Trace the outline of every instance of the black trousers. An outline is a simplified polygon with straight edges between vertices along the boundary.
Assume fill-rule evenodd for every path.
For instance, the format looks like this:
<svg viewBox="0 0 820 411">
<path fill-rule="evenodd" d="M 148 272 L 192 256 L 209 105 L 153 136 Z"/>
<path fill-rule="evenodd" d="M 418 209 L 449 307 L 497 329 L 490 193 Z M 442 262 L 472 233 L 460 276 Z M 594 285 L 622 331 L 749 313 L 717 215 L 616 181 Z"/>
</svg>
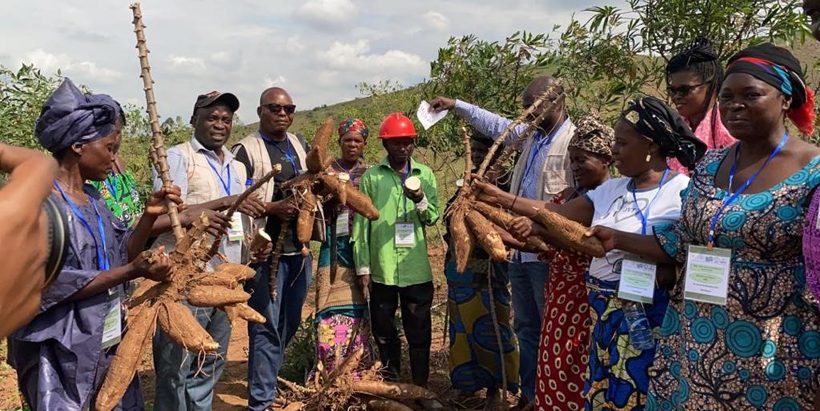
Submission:
<svg viewBox="0 0 820 411">
<path fill-rule="evenodd" d="M 373 282 L 370 294 L 370 309 L 372 333 L 378 346 L 381 363 L 387 368 L 388 373 L 396 377 L 400 374 L 401 366 L 401 344 L 395 322 L 395 315 L 400 301 L 402 323 L 406 339 L 408 343 L 411 372 L 414 384 L 421 386 L 426 386 L 429 374 L 429 362 L 431 343 L 431 308 L 434 292 L 433 282 L 429 282 L 405 287 L 391 286 Z"/>
</svg>

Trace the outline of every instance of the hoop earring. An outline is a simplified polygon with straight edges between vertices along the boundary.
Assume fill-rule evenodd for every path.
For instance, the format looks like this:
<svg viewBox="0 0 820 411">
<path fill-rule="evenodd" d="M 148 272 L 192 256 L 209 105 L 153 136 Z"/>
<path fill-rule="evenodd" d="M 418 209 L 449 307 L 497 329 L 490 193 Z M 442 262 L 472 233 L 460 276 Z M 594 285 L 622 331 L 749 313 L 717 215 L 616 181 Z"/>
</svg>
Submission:
<svg viewBox="0 0 820 411">
<path fill-rule="evenodd" d="M 646 163 L 650 163 L 651 161 L 651 152 L 650 154 L 649 152 L 645 158 Z"/>
</svg>

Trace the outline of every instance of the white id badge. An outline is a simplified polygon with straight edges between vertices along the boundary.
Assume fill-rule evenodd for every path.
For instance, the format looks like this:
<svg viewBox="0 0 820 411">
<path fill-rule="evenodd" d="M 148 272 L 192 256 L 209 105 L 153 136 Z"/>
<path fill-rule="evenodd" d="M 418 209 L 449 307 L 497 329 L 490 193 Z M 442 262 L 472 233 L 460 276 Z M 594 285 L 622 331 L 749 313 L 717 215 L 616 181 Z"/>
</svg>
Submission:
<svg viewBox="0 0 820 411">
<path fill-rule="evenodd" d="M 243 216 L 239 213 L 234 213 L 232 217 L 230 230 L 229 228 L 228 233 L 228 237 L 229 241 L 236 241 L 243 240 L 244 238 Z"/>
<path fill-rule="evenodd" d="M 336 220 L 336 235 L 339 236 L 349 235 L 349 210 L 345 210 L 339 214 Z"/>
<path fill-rule="evenodd" d="M 115 292 L 109 297 L 109 308 L 105 316 L 102 340 L 102 349 L 107 349 L 117 344 L 121 341 L 122 329 L 122 314 L 119 293 Z"/>
<path fill-rule="evenodd" d="M 397 223 L 395 226 L 395 246 L 402 248 L 407 248 L 415 246 L 415 228 L 413 223 Z"/>
<path fill-rule="evenodd" d="M 649 304 L 653 303 L 654 292 L 656 281 L 657 265 L 633 255 L 626 255 L 622 261 L 621 274 L 618 291 L 618 297 L 625 300 Z"/>
<path fill-rule="evenodd" d="M 732 250 L 723 248 L 709 248 L 700 246 L 690 245 L 688 250 L 684 291 L 684 299 L 719 305 L 726 305 L 728 292 L 728 282 L 731 270 L 731 264 Z"/>
</svg>

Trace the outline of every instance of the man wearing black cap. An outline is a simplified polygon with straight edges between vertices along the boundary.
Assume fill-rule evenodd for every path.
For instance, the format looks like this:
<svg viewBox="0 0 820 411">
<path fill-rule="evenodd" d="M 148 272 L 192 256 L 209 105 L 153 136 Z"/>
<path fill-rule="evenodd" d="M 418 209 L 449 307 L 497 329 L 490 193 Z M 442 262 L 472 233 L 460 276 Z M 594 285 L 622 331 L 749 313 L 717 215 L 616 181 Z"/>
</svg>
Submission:
<svg viewBox="0 0 820 411">
<path fill-rule="evenodd" d="M 244 232 L 250 220 L 235 216 L 233 223 L 218 211 L 228 208 L 244 189 L 247 176 L 245 168 L 224 145 L 230 137 L 234 114 L 240 104 L 234 94 L 213 92 L 198 96 L 190 123 L 194 129 L 193 138 L 168 150 L 168 162 L 173 183 L 180 187 L 182 200 L 190 207 L 180 215 L 183 225 L 190 226 L 203 212 L 207 213 L 211 223 L 211 231 L 227 231 L 218 250 L 229 262 L 242 263 Z M 201 362 L 196 355 L 175 344 L 159 330 L 154 339 L 153 353 L 157 379 L 154 410 L 210 410 L 213 397 L 213 388 L 223 371 L 230 337 L 230 324 L 224 311 L 213 308 L 191 308 L 197 320 L 220 346 L 217 355 L 209 355 Z M 254 219 L 264 212 L 264 206 L 255 197 L 244 203 L 239 212 Z M 173 237 L 164 232 L 155 242 L 155 246 L 165 245 L 168 250 L 173 246 Z M 169 222 L 167 217 L 155 224 L 155 230 L 167 230 Z M 221 262 L 218 256 L 208 263 L 209 271 Z M 162 187 L 162 182 L 154 171 L 154 187 Z"/>
</svg>

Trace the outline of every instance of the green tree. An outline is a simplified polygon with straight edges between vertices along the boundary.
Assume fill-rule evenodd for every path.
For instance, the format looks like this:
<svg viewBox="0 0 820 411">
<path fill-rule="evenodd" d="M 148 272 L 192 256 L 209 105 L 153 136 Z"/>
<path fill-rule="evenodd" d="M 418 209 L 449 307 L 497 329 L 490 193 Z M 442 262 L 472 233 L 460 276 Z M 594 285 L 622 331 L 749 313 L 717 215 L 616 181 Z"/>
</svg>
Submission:
<svg viewBox="0 0 820 411">
<path fill-rule="evenodd" d="M 23 64 L 19 70 L 15 71 L 0 65 L 0 124 L 3 124 L 2 139 L 3 143 L 32 148 L 40 148 L 34 133 L 34 128 L 36 121 L 40 114 L 43 102 L 62 80 L 62 76 L 59 70 L 55 76 L 44 75 L 33 65 Z"/>
</svg>

